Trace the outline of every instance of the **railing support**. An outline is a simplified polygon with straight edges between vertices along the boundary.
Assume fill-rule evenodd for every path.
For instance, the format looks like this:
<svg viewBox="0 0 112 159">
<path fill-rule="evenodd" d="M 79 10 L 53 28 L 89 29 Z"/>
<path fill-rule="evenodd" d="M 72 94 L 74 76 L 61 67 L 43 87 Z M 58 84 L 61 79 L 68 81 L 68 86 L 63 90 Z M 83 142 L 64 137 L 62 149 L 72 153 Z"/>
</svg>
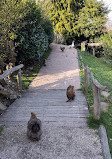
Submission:
<svg viewBox="0 0 112 159">
<path fill-rule="evenodd" d="M 21 76 L 21 69 L 19 69 L 17 76 L 17 86 L 19 91 L 21 92 L 22 91 L 22 87 Z"/>
<path fill-rule="evenodd" d="M 94 102 L 93 106 L 95 107 L 93 107 L 94 113 L 94 118 L 97 120 L 101 119 L 100 118 L 101 104 L 101 93 L 99 88 L 97 87 L 96 86 L 93 82 L 93 94 Z"/>
<path fill-rule="evenodd" d="M 101 90 L 106 91 L 108 91 L 108 87 L 101 85 L 94 77 L 92 73 L 88 67 L 87 65 L 86 68 L 84 70 L 84 90 L 86 94 L 88 92 L 89 82 L 89 77 L 91 78 L 93 85 L 92 87 L 93 91 L 94 104 L 93 105 L 94 117 L 97 121 L 98 120 L 100 119 L 101 105 Z"/>
<path fill-rule="evenodd" d="M 6 76 L 8 76 L 16 71 L 18 72 L 17 77 L 17 86 L 19 91 L 21 92 L 22 91 L 22 87 L 21 74 L 21 68 L 23 68 L 23 64 L 20 64 L 20 65 L 13 67 L 12 68 L 7 70 L 1 75 L 0 76 L 0 80 L 4 80 L 4 79 L 8 77 Z"/>
<path fill-rule="evenodd" d="M 84 78 L 85 82 L 84 83 L 84 88 L 86 94 L 88 92 L 89 82 L 89 78 L 87 66 L 84 70 Z"/>
</svg>

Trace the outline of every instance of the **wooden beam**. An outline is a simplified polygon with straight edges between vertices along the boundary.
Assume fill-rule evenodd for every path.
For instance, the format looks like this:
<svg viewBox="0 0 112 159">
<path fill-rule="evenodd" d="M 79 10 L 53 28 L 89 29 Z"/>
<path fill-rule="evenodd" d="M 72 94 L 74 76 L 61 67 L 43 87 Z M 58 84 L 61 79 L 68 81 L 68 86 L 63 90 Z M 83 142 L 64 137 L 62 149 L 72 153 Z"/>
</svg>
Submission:
<svg viewBox="0 0 112 159">
<path fill-rule="evenodd" d="M 88 72 L 90 76 L 93 83 L 101 90 L 103 90 L 108 91 L 108 87 L 106 86 L 101 85 L 94 77 L 88 66 L 86 66 Z"/>
<path fill-rule="evenodd" d="M 21 64 L 17 66 L 12 68 L 12 69 L 7 70 L 1 75 L 0 76 L 0 80 L 2 80 L 8 76 L 8 74 L 9 76 L 11 72 L 12 73 L 22 68 L 23 68 L 23 66 L 25 65 Z"/>
<path fill-rule="evenodd" d="M 17 76 L 17 86 L 19 91 L 21 92 L 22 91 L 22 87 L 21 74 L 21 69 L 19 69 Z"/>
<path fill-rule="evenodd" d="M 102 43 L 88 43 L 88 46 L 92 46 L 90 47 L 97 46 L 102 46 Z"/>
<path fill-rule="evenodd" d="M 84 70 L 84 81 L 85 79 L 84 85 L 85 93 L 87 93 L 89 85 L 89 80 L 88 69 L 86 67 Z"/>
</svg>

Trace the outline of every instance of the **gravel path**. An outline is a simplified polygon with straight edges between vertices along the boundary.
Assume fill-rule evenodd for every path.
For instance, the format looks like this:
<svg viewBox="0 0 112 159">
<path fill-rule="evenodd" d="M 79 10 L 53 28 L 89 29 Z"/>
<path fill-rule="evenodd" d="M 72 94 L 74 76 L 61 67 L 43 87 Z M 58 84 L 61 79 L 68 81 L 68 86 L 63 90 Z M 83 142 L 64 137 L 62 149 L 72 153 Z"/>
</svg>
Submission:
<svg viewBox="0 0 112 159">
<path fill-rule="evenodd" d="M 33 142 L 27 139 L 26 134 L 26 127 L 22 126 L 18 126 L 18 127 L 6 127 L 3 133 L 1 137 L 0 135 L 0 159 L 103 159 L 101 151 L 101 146 L 99 140 L 99 138 L 96 131 L 86 128 L 81 129 L 79 128 L 59 127 L 44 127 L 43 130 L 43 134 L 41 140 L 38 142 Z"/>
</svg>

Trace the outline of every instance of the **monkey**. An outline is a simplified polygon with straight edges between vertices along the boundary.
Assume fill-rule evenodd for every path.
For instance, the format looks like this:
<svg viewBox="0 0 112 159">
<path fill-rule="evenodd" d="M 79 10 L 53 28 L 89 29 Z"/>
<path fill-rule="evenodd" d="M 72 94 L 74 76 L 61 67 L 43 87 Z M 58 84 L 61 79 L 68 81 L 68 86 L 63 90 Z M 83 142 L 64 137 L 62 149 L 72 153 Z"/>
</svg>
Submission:
<svg viewBox="0 0 112 159">
<path fill-rule="evenodd" d="M 12 69 L 13 65 L 13 63 L 9 62 L 9 63 L 6 67 L 7 70 Z"/>
<path fill-rule="evenodd" d="M 67 89 L 66 93 L 68 100 L 65 102 L 71 102 L 69 101 L 74 100 L 75 95 L 74 86 L 69 85 Z"/>
<path fill-rule="evenodd" d="M 63 52 L 65 48 L 66 47 L 61 47 L 60 45 L 60 50 Z"/>
<path fill-rule="evenodd" d="M 31 112 L 31 116 L 29 122 L 28 120 L 27 129 L 27 137 L 33 141 L 38 140 L 36 141 L 40 140 L 42 133 L 41 127 L 41 123 L 40 119 L 37 118 L 34 112 Z"/>
<path fill-rule="evenodd" d="M 13 65 L 13 63 L 9 62 L 10 63 L 6 66 L 6 70 L 12 69 Z M 11 74 L 6 77 L 8 78 L 9 80 L 12 73 L 9 73 Z"/>
</svg>

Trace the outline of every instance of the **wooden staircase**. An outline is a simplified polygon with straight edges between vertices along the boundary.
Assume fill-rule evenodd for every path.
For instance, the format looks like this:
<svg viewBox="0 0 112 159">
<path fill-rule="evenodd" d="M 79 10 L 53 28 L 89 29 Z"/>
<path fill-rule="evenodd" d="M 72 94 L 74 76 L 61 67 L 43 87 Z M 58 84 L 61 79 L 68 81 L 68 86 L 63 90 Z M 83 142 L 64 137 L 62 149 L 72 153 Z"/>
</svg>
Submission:
<svg viewBox="0 0 112 159">
<path fill-rule="evenodd" d="M 26 125 L 30 117 L 30 112 L 35 112 L 38 118 L 42 121 L 42 125 L 45 126 L 60 126 L 79 127 L 83 127 L 87 126 L 86 119 L 88 116 L 89 115 L 88 108 L 85 97 L 81 91 L 76 91 L 76 96 L 74 100 L 70 102 L 66 102 L 67 99 L 66 94 L 66 90 L 62 89 L 58 90 L 59 89 L 53 90 L 55 89 L 45 90 L 44 90 L 40 89 L 42 90 L 37 90 L 33 91 L 29 90 L 23 93 L 21 98 L 16 100 L 0 117 L 0 125 L 10 126 L 19 125 Z"/>
</svg>

